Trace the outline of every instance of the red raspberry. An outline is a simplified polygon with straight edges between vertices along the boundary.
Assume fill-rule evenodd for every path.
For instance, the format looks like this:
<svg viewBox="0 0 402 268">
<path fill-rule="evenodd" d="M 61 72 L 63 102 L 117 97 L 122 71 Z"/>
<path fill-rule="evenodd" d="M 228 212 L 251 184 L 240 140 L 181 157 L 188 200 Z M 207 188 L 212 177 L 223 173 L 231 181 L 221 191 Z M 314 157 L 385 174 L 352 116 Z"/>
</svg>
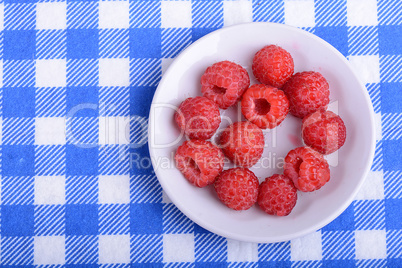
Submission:
<svg viewBox="0 0 402 268">
<path fill-rule="evenodd" d="M 250 121 L 255 124 L 259 127 L 263 129 L 269 128 L 270 129 L 274 128 L 282 122 L 285 118 L 289 111 L 289 103 L 287 98 L 283 91 L 279 90 L 276 88 L 266 85 L 260 84 L 256 84 L 251 86 L 242 96 L 241 106 L 243 115 Z"/>
<path fill-rule="evenodd" d="M 344 145 L 346 137 L 346 128 L 344 123 L 342 119 L 337 115 L 331 111 L 319 110 L 307 116 L 303 119 L 302 130 L 302 136 L 304 141 L 306 145 L 312 148 L 322 154 L 329 154 L 334 152 Z"/>
<path fill-rule="evenodd" d="M 175 157 L 176 165 L 177 167 L 183 174 L 188 181 L 198 187 L 203 187 L 213 183 L 218 174 L 222 171 L 223 167 L 224 156 L 221 150 L 210 142 L 203 140 L 189 140 L 191 141 L 186 141 L 177 149 Z"/>
<path fill-rule="evenodd" d="M 257 202 L 260 207 L 267 213 L 272 215 L 285 216 L 289 214 L 292 210 L 296 204 L 297 198 L 297 190 L 292 181 L 292 180 L 284 175 L 274 174 L 274 175 L 265 179 L 265 181 L 260 184 L 259 188 L 259 192 Z"/>
<path fill-rule="evenodd" d="M 216 131 L 221 123 L 221 119 L 219 109 L 217 105 L 213 102 L 207 98 L 203 97 L 196 97 L 194 98 L 189 98 L 182 102 L 179 107 L 174 116 L 177 124 L 182 131 L 191 139 L 210 139 Z"/>
<path fill-rule="evenodd" d="M 246 121 L 240 121 L 242 122 L 237 122 L 227 127 L 221 134 L 219 142 L 225 155 L 233 162 L 237 165 L 248 168 L 256 164 L 261 157 L 263 152 L 265 142 L 264 137 L 262 130 L 255 125 L 250 122 Z"/>
<path fill-rule="evenodd" d="M 216 103 L 220 108 L 225 109 L 235 104 L 239 99 L 245 90 L 249 87 L 250 79 L 246 70 L 241 66 L 235 63 L 228 61 L 223 61 L 214 64 L 206 69 L 205 73 L 201 76 L 201 90 L 203 95 Z"/>
<path fill-rule="evenodd" d="M 329 86 L 327 81 L 321 74 L 317 72 L 310 71 L 308 72 L 302 72 L 294 74 L 287 82 L 282 89 L 287 96 L 290 104 L 290 113 L 297 117 L 302 118 L 322 108 L 326 108 L 329 102 L 329 94 L 330 96 Z"/>
<path fill-rule="evenodd" d="M 256 53 L 253 59 L 252 67 L 253 73 L 256 79 L 261 83 L 273 86 L 277 88 L 281 88 L 284 84 L 292 75 L 294 71 L 294 63 L 291 54 L 284 49 L 278 46 L 274 45 L 269 45 L 264 47 Z"/>
<path fill-rule="evenodd" d="M 309 192 L 314 191 L 319 189 L 329 181 L 330 177 L 330 171 L 329 166 L 327 162 L 322 155 L 312 149 L 308 147 L 299 147 L 290 151 L 285 158 L 284 173 L 287 176 L 292 179 L 294 184 L 298 190 L 305 192 Z"/>
<path fill-rule="evenodd" d="M 217 178 L 214 185 L 218 198 L 228 207 L 235 210 L 246 210 L 250 208 L 257 200 L 259 183 L 258 179 L 253 172 L 246 168 L 234 168 L 227 170 L 223 171 Z"/>
</svg>

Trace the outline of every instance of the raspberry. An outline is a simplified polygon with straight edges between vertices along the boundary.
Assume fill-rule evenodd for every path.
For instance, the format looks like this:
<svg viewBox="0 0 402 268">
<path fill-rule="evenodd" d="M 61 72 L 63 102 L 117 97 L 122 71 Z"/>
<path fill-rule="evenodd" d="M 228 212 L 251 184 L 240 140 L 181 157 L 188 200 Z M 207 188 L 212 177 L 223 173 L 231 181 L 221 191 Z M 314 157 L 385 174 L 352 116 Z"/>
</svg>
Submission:
<svg viewBox="0 0 402 268">
<path fill-rule="evenodd" d="M 258 179 L 253 172 L 246 168 L 234 168 L 227 170 L 223 171 L 217 178 L 214 185 L 218 198 L 228 207 L 235 210 L 246 210 L 250 208 L 257 200 L 259 183 Z"/>
<path fill-rule="evenodd" d="M 203 140 L 189 140 L 191 141 L 186 141 L 177 149 L 175 157 L 176 165 L 180 172 L 182 172 L 186 179 L 191 183 L 198 187 L 203 187 L 213 183 L 218 174 L 222 171 L 224 156 L 221 150 L 210 142 Z"/>
<path fill-rule="evenodd" d="M 243 95 L 241 103 L 242 113 L 248 120 L 255 124 L 259 127 L 263 129 L 269 128 L 270 129 L 274 128 L 282 122 L 285 118 L 289 111 L 289 103 L 287 98 L 283 91 L 277 89 L 277 88 L 266 85 L 261 84 L 252 85 Z"/>
<path fill-rule="evenodd" d="M 290 151 L 285 158 L 284 173 L 287 176 L 292 179 L 295 186 L 298 190 L 305 192 L 309 192 L 314 191 L 319 189 L 329 181 L 330 177 L 330 171 L 329 166 L 327 162 L 322 155 L 312 149 L 308 147 L 299 147 Z"/>
<path fill-rule="evenodd" d="M 265 142 L 262 130 L 255 125 L 250 122 L 246 121 L 242 121 L 240 122 L 236 122 L 225 129 L 222 133 L 220 137 L 219 142 L 225 155 L 233 162 L 237 165 L 248 168 L 252 166 L 258 162 L 262 155 Z"/>
<path fill-rule="evenodd" d="M 264 47 L 256 53 L 253 59 L 252 67 L 253 73 L 256 79 L 261 83 L 273 86 L 277 88 L 281 88 L 284 84 L 292 75 L 294 71 L 294 63 L 291 54 L 284 49 L 278 46 L 274 45 L 269 45 Z"/>
<path fill-rule="evenodd" d="M 236 104 L 243 93 L 249 86 L 250 80 L 248 73 L 243 67 L 235 63 L 228 61 L 223 61 L 214 64 L 206 69 L 205 73 L 201 76 L 201 90 L 203 95 L 216 103 L 220 108 L 225 109 Z"/>
<path fill-rule="evenodd" d="M 327 81 L 321 74 L 317 72 L 310 71 L 308 72 L 302 72 L 294 74 L 285 84 L 282 89 L 287 96 L 290 104 L 290 113 L 297 117 L 302 118 L 322 108 L 326 108 L 329 102 L 329 94 L 330 96 L 329 86 Z"/>
<path fill-rule="evenodd" d="M 344 145 L 346 137 L 346 128 L 344 123 L 342 119 L 337 115 L 331 111 L 319 110 L 307 116 L 303 119 L 302 130 L 302 136 L 304 141 L 306 145 L 312 148 L 322 154 L 329 154 L 334 152 Z"/>
<path fill-rule="evenodd" d="M 215 103 L 208 99 L 204 97 L 197 97 L 193 98 L 189 98 L 182 102 L 179 107 L 174 116 L 177 124 L 182 131 L 191 139 L 210 139 L 216 131 L 221 123 L 221 119 L 219 109 Z"/>
<path fill-rule="evenodd" d="M 259 192 L 257 202 L 260 207 L 267 213 L 271 215 L 285 216 L 289 214 L 292 210 L 296 204 L 297 198 L 297 190 L 292 181 L 292 180 L 284 175 L 274 174 L 274 175 L 265 179 L 265 181 L 260 184 L 259 188 Z"/>
</svg>

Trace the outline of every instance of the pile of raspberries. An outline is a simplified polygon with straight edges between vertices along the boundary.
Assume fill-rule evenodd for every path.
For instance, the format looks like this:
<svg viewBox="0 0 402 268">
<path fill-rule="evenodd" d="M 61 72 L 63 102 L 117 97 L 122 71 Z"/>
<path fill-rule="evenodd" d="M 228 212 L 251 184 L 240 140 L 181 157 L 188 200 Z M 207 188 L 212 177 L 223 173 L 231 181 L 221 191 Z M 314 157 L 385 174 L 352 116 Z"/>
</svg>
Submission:
<svg viewBox="0 0 402 268">
<path fill-rule="evenodd" d="M 247 210 L 256 203 L 262 210 L 271 215 L 286 216 L 291 212 L 297 202 L 297 190 L 307 192 L 318 190 L 330 180 L 330 168 L 323 155 L 331 154 L 343 146 L 346 138 L 346 128 L 342 118 L 327 109 L 330 94 L 328 81 L 318 72 L 310 71 L 294 73 L 294 62 L 290 53 L 278 45 L 267 45 L 255 54 L 252 63 L 252 72 L 259 84 L 250 85 L 250 76 L 243 67 L 231 61 L 222 61 L 209 66 L 201 77 L 201 96 L 186 99 L 180 105 L 174 116 L 175 121 L 180 129 L 187 136 L 187 140 L 177 149 L 175 156 L 176 166 L 188 181 L 198 187 L 204 187 L 213 183 L 218 198 L 228 207 L 235 210 Z M 284 159 L 284 174 L 274 174 L 261 182 L 249 168 L 256 164 L 262 156 L 265 143 L 262 129 L 273 129 L 282 123 L 288 113 L 302 119 L 302 136 L 305 146 L 292 149 Z M 215 144 L 209 141 L 218 129 L 221 122 L 220 109 L 226 109 L 236 104 L 241 100 L 241 111 L 246 120 L 233 123 L 223 130 Z M 233 169 L 223 170 L 225 156 L 236 165 Z"/>
</svg>

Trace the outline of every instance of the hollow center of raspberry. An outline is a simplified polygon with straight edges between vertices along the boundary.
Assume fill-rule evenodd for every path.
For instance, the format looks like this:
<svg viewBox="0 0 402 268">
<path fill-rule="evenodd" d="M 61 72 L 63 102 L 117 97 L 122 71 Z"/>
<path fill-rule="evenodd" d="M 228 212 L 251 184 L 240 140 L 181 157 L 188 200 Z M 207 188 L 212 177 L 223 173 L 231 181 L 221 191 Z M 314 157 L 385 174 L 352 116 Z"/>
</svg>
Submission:
<svg viewBox="0 0 402 268">
<path fill-rule="evenodd" d="M 227 89 L 225 88 L 214 85 L 212 89 L 214 93 L 223 95 L 224 94 L 225 94 Z"/>
<path fill-rule="evenodd" d="M 259 115 L 266 115 L 270 110 L 271 106 L 267 100 L 262 98 L 254 100 L 255 108 L 255 112 Z"/>
<path fill-rule="evenodd" d="M 193 159 L 189 157 L 186 160 L 187 164 L 187 168 L 197 175 L 198 177 L 201 173 L 201 172 L 198 166 L 194 160 L 195 159 Z"/>
<path fill-rule="evenodd" d="M 296 172 L 299 173 L 300 169 L 300 165 L 303 163 L 303 159 L 298 157 L 295 159 L 297 160 L 294 166 Z"/>
</svg>

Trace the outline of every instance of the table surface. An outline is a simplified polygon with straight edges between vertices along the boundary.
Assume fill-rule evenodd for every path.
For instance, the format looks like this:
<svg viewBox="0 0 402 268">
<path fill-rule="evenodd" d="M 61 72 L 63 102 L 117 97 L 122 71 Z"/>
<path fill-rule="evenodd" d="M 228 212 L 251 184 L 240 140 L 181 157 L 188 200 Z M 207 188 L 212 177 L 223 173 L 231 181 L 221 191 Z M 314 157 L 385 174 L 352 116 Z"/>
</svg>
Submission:
<svg viewBox="0 0 402 268">
<path fill-rule="evenodd" d="M 399 157 L 402 147 L 402 2 L 398 0 L 372 0 L 242 1 L 30 1 L 9 0 L 0 2 L 0 145 L 1 194 L 0 217 L 0 264 L 4 267 L 181 267 L 206 266 L 254 267 L 265 266 L 292 267 L 402 267 L 402 162 Z M 147 143 L 147 119 L 152 98 L 161 77 L 174 58 L 186 47 L 207 33 L 226 26 L 251 21 L 275 22 L 295 26 L 311 32 L 329 42 L 347 58 L 366 86 L 374 107 L 377 134 L 375 159 L 365 183 L 351 205 L 333 222 L 312 234 L 289 241 L 269 244 L 246 243 L 217 236 L 198 226 L 181 213 L 163 193 L 151 166 Z"/>
</svg>

